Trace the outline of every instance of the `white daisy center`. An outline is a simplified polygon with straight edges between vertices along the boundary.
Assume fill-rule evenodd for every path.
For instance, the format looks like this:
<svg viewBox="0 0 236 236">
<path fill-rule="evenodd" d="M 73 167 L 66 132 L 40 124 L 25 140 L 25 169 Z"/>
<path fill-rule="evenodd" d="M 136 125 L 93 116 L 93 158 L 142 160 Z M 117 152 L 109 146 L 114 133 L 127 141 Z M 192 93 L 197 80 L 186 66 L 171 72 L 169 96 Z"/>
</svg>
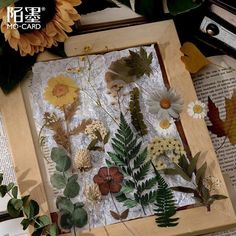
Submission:
<svg viewBox="0 0 236 236">
<path fill-rule="evenodd" d="M 194 113 L 201 114 L 203 111 L 203 107 L 201 105 L 197 104 L 196 103 L 193 107 L 193 109 Z"/>
</svg>

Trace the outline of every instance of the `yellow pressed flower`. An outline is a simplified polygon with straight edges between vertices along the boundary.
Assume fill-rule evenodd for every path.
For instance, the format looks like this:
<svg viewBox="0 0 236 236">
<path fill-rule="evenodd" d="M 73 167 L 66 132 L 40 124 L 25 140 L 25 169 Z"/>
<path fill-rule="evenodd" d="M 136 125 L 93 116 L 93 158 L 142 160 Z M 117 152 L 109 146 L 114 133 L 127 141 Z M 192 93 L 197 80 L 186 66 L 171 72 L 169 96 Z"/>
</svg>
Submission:
<svg viewBox="0 0 236 236">
<path fill-rule="evenodd" d="M 92 47 L 91 45 L 86 45 L 84 48 L 84 52 L 88 52 L 91 51 Z"/>
<path fill-rule="evenodd" d="M 78 93 L 79 89 L 77 85 L 74 80 L 69 77 L 66 77 L 62 75 L 58 75 L 58 76 L 52 78 L 48 81 L 48 85 L 45 90 L 44 93 L 44 98 L 51 104 L 57 107 L 62 107 L 69 104 L 73 103 L 78 97 Z"/>
<path fill-rule="evenodd" d="M 99 189 L 99 187 L 96 183 L 92 183 L 92 184 L 87 186 L 87 185 L 85 186 L 84 193 L 86 198 L 90 203 L 95 204 L 101 201 L 102 199 L 102 195 Z"/>
<path fill-rule="evenodd" d="M 154 165 L 155 165 L 156 169 L 158 170 L 162 170 L 167 168 L 167 165 L 162 161 L 161 160 L 157 160 Z"/>
</svg>

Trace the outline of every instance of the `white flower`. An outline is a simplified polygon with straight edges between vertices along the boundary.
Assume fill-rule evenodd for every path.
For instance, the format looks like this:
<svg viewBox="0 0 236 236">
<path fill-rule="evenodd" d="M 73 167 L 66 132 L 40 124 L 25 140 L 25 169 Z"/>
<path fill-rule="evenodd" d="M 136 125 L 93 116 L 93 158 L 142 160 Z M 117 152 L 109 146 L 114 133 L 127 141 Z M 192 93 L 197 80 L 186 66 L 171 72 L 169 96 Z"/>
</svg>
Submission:
<svg viewBox="0 0 236 236">
<path fill-rule="evenodd" d="M 82 149 L 80 150 L 76 153 L 75 160 L 74 159 L 75 163 L 75 167 L 81 171 L 87 171 L 92 168 L 92 166 L 90 152 L 88 149 Z"/>
<path fill-rule="evenodd" d="M 205 187 L 211 192 L 218 190 L 220 188 L 222 184 L 221 182 L 217 177 L 213 176 L 208 176 L 203 179 L 203 183 L 204 187 Z"/>
<path fill-rule="evenodd" d="M 175 90 L 171 88 L 168 91 L 166 88 L 162 90 L 154 92 L 147 101 L 147 105 L 149 106 L 149 112 L 156 115 L 158 120 L 174 118 L 176 119 L 179 118 L 179 114 L 182 110 L 183 105 L 183 101 L 180 96 L 176 94 Z"/>
<path fill-rule="evenodd" d="M 163 161 L 159 160 L 157 160 L 154 164 L 157 170 L 162 170 L 167 168 L 167 166 Z"/>
<path fill-rule="evenodd" d="M 97 138 L 96 131 L 99 132 L 103 140 L 104 140 L 108 132 L 106 128 L 102 122 L 97 120 L 93 120 L 92 123 L 86 126 L 85 133 L 86 134 L 93 140 Z"/>
<path fill-rule="evenodd" d="M 157 120 L 155 126 L 155 127 L 158 133 L 161 135 L 167 136 L 173 134 L 174 130 L 175 132 L 175 127 L 174 120 L 172 118 L 168 119 L 164 118 L 165 119 Z"/>
<path fill-rule="evenodd" d="M 190 116 L 196 119 L 203 119 L 206 115 L 206 105 L 200 101 L 197 100 L 197 101 L 189 103 L 188 106 L 187 113 L 188 111 L 189 116 Z"/>
<path fill-rule="evenodd" d="M 87 200 L 88 201 L 91 203 L 95 204 L 101 201 L 102 197 L 101 193 L 99 189 L 99 186 L 97 184 L 93 183 L 89 185 L 87 185 L 85 186 L 84 193 Z"/>
</svg>

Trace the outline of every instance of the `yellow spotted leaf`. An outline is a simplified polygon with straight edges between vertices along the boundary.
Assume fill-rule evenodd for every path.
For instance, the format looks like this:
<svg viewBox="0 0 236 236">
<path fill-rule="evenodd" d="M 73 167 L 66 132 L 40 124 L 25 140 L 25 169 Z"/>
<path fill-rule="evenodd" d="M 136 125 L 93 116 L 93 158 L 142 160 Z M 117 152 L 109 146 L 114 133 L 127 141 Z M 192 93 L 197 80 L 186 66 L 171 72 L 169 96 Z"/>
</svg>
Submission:
<svg viewBox="0 0 236 236">
<path fill-rule="evenodd" d="M 193 43 L 187 42 L 183 44 L 183 45 L 180 49 L 180 51 L 185 55 L 181 57 L 181 59 L 184 63 L 187 70 L 191 73 L 196 73 L 200 70 L 206 66 L 211 63 L 201 52 Z"/>
</svg>

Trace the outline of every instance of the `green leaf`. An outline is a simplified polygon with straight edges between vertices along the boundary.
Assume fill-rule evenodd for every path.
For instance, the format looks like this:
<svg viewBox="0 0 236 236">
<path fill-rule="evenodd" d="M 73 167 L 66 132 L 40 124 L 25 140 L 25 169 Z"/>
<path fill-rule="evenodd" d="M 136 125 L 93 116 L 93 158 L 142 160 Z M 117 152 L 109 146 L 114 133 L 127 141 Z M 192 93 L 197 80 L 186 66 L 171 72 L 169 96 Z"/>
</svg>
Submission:
<svg viewBox="0 0 236 236">
<path fill-rule="evenodd" d="M 17 198 L 18 194 L 18 187 L 16 186 L 15 185 L 12 189 L 12 194 L 14 198 Z"/>
<path fill-rule="evenodd" d="M 196 190 L 188 187 L 178 186 L 174 187 L 171 187 L 172 190 L 180 192 L 189 193 L 196 193 Z"/>
<path fill-rule="evenodd" d="M 143 47 L 141 47 L 139 52 L 136 52 L 129 50 L 130 55 L 129 57 L 125 59 L 126 63 L 130 69 L 129 74 L 130 75 L 134 75 L 138 77 L 136 78 L 139 78 L 146 74 L 148 77 L 152 73 L 152 69 L 151 67 L 153 56 L 151 52 L 149 55 L 148 55 L 146 51 Z"/>
<path fill-rule="evenodd" d="M 60 224 L 62 228 L 67 229 L 71 229 L 73 226 L 73 219 L 72 214 L 68 213 L 66 213 L 62 215 L 60 220 Z"/>
<path fill-rule="evenodd" d="M 31 195 L 27 195 L 22 197 L 23 204 L 24 208 L 27 204 L 28 200 L 30 196 Z"/>
<path fill-rule="evenodd" d="M 49 236 L 58 236 L 59 235 L 59 231 L 57 225 L 55 224 L 51 224 L 49 230 Z"/>
<path fill-rule="evenodd" d="M 46 215 L 42 215 L 44 216 L 40 216 L 36 218 L 37 223 L 34 224 L 34 226 L 36 229 L 43 228 L 46 226 L 50 225 L 51 222 L 48 216 Z"/>
<path fill-rule="evenodd" d="M 173 217 L 176 213 L 175 200 L 172 192 L 168 185 L 163 178 L 156 169 L 154 165 L 152 164 L 153 167 L 156 175 L 156 179 L 158 183 L 158 189 L 156 193 L 156 199 L 155 203 L 156 207 L 154 210 L 156 217 L 156 222 L 159 227 L 173 227 L 175 226 L 179 223 L 177 222 L 179 218 L 173 218 Z"/>
<path fill-rule="evenodd" d="M 13 183 L 9 183 L 7 186 L 7 190 L 8 192 L 16 185 Z"/>
<path fill-rule="evenodd" d="M 43 232 L 43 228 L 38 228 L 40 229 L 35 230 L 32 234 L 31 236 L 41 236 Z"/>
<path fill-rule="evenodd" d="M 68 181 L 66 185 L 66 188 L 64 190 L 64 195 L 69 198 L 73 198 L 77 196 L 79 194 L 80 188 L 79 184 L 75 181 L 78 179 L 74 176 L 76 175 L 72 176 L 69 180 L 68 178 Z"/>
<path fill-rule="evenodd" d="M 32 219 L 39 214 L 39 206 L 37 202 L 33 200 L 30 200 L 28 206 L 24 207 L 24 212 L 27 217 L 27 218 L 31 220 Z"/>
<path fill-rule="evenodd" d="M 214 200 L 221 200 L 229 198 L 228 197 L 223 195 L 215 194 L 213 195 L 211 195 L 210 198 Z"/>
<path fill-rule="evenodd" d="M 64 189 L 62 188 L 66 187 L 66 179 L 63 175 L 58 173 L 55 173 L 51 176 L 50 181 L 51 183 L 53 187 L 54 187 L 58 189 Z"/>
<path fill-rule="evenodd" d="M 66 153 L 65 149 L 57 147 L 53 147 L 51 151 L 51 159 L 55 162 L 61 161 L 59 160 L 62 159 L 66 156 L 67 156 L 67 151 Z"/>
<path fill-rule="evenodd" d="M 141 112 L 140 103 L 139 99 L 140 95 L 139 89 L 136 86 L 130 93 L 130 100 L 129 107 L 131 114 L 131 122 L 132 124 L 135 128 L 139 135 L 144 136 L 148 133 L 146 124 L 145 124 L 144 120 L 143 115 Z"/>
<path fill-rule="evenodd" d="M 56 204 L 57 208 L 61 211 L 60 212 L 66 213 L 70 213 L 72 214 L 74 210 L 74 206 L 70 199 L 69 199 L 65 197 L 59 196 L 58 198 L 57 196 Z"/>
<path fill-rule="evenodd" d="M 200 157 L 201 153 L 202 152 L 198 152 L 191 160 L 187 170 L 188 176 L 192 176 L 193 173 L 196 169 L 197 161 L 198 163 L 198 158 Z"/>
<path fill-rule="evenodd" d="M 63 148 L 53 147 L 51 153 L 51 158 L 56 164 L 56 169 L 60 172 L 64 172 L 70 168 L 71 166 L 71 160 L 64 149 Z"/>
<path fill-rule="evenodd" d="M 179 175 L 183 178 L 188 181 L 192 181 L 191 180 L 187 174 L 179 167 L 176 165 L 175 164 L 175 169 L 169 168 L 163 170 L 165 174 L 170 175 Z"/>
<path fill-rule="evenodd" d="M 103 143 L 106 144 L 108 143 L 110 136 L 110 132 L 107 132 L 107 133 L 103 140 Z"/>
<path fill-rule="evenodd" d="M 28 219 L 23 219 L 20 224 L 23 226 L 23 230 L 26 230 L 33 221 Z"/>
<path fill-rule="evenodd" d="M 135 202 L 137 201 L 130 199 L 128 199 L 124 201 L 123 204 L 125 207 L 132 208 L 136 206 L 137 206 L 138 202 Z"/>
<path fill-rule="evenodd" d="M 78 202 L 74 204 L 74 208 L 80 208 L 84 207 L 84 203 L 82 202 Z"/>
<path fill-rule="evenodd" d="M 72 217 L 73 215 L 73 222 L 75 226 L 81 228 L 85 226 L 87 224 L 88 220 L 88 216 L 86 211 L 82 208 L 76 208 L 74 211 Z"/>
<path fill-rule="evenodd" d="M 98 143 L 98 139 L 95 139 L 91 141 L 87 148 L 89 150 L 93 150 L 97 143 Z"/>
<path fill-rule="evenodd" d="M 192 0 L 177 0 L 179 1 L 173 0 L 167 0 L 167 4 L 170 14 L 175 15 L 182 14 L 180 13 L 185 13 L 196 8 L 200 7 L 203 3 L 203 1 L 199 0 L 194 1 Z"/>
<path fill-rule="evenodd" d="M 21 212 L 21 207 L 22 209 L 23 204 L 22 200 L 13 198 L 11 199 L 10 199 L 7 206 L 7 210 L 10 215 L 10 216 L 14 217 L 14 218 L 19 216 Z"/>
<path fill-rule="evenodd" d="M 197 170 L 196 177 L 196 184 L 199 185 L 202 181 L 203 177 L 204 178 L 207 167 L 207 163 L 205 161 L 204 164 Z"/>
<path fill-rule="evenodd" d="M 123 185 L 121 189 L 121 192 L 126 193 L 124 194 L 130 193 L 135 190 L 134 189 L 134 188 L 129 186 Z"/>
<path fill-rule="evenodd" d="M 64 158 L 57 161 L 56 164 L 56 170 L 60 172 L 64 172 L 68 170 L 71 166 L 71 159 L 67 156 L 64 157 Z"/>
<path fill-rule="evenodd" d="M 119 202 L 123 202 L 127 200 L 127 198 L 125 194 L 120 192 L 120 194 L 119 192 L 116 196 L 116 200 Z"/>
<path fill-rule="evenodd" d="M 3 173 L 0 173 L 0 186 L 2 184 L 3 180 Z"/>
<path fill-rule="evenodd" d="M 125 165 L 125 161 L 123 159 L 120 155 L 114 153 L 108 152 L 108 154 L 111 158 L 114 163 L 118 166 L 124 166 Z"/>
<path fill-rule="evenodd" d="M 1 185 L 0 188 L 0 197 L 2 197 L 2 198 L 6 195 L 8 191 L 7 190 L 7 186 L 5 185 Z"/>
</svg>

